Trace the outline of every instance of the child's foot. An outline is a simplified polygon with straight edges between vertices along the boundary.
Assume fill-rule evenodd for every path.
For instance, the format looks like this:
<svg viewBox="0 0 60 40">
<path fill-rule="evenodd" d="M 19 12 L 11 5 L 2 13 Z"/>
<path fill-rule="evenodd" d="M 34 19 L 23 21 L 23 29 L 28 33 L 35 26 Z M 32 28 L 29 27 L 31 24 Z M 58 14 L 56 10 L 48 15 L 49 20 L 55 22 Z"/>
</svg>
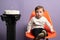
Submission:
<svg viewBox="0 0 60 40">
<path fill-rule="evenodd" d="M 36 38 L 36 40 L 39 40 L 44 37 L 44 33 L 42 33 L 38 34 L 38 36 Z"/>
</svg>

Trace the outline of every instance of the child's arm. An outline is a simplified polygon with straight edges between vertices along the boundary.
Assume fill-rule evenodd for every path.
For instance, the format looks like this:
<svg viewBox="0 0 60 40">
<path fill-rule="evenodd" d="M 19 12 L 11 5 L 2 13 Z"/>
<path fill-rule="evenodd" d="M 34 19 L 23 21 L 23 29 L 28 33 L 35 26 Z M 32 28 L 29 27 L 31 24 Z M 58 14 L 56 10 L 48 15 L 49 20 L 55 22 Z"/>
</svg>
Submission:
<svg viewBox="0 0 60 40">
<path fill-rule="evenodd" d="M 28 22 L 27 31 L 27 32 L 31 32 L 30 31 L 32 27 L 33 18 Z"/>
<path fill-rule="evenodd" d="M 53 27 L 45 17 L 45 22 L 48 26 L 50 28 L 51 32 L 54 32 Z"/>
</svg>

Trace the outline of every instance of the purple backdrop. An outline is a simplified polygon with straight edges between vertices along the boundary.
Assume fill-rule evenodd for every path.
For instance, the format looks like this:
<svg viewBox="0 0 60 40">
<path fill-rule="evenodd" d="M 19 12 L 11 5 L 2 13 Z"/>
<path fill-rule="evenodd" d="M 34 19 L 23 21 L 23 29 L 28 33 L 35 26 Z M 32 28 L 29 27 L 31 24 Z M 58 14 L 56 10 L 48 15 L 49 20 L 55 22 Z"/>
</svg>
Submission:
<svg viewBox="0 0 60 40">
<path fill-rule="evenodd" d="M 52 40 L 59 40 L 60 38 L 60 33 L 59 28 L 60 30 L 60 24 L 58 23 L 60 23 L 59 19 L 60 15 L 59 12 L 60 14 L 60 7 L 59 3 L 60 5 L 60 0 L 0 0 L 0 15 L 3 14 L 4 10 L 9 9 L 16 9 L 21 11 L 21 18 L 18 22 L 17 20 L 16 29 L 16 40 L 28 40 L 25 36 L 25 34 L 27 23 L 29 19 L 30 13 L 31 15 L 32 10 L 34 10 L 34 9 L 37 5 L 41 5 L 45 7 L 45 9 L 49 11 L 53 24 L 54 28 L 55 29 L 57 33 L 57 37 L 55 38 L 49 39 Z M 5 22 L 2 22 L 0 17 L 0 40 L 6 40 L 6 27 Z"/>
</svg>

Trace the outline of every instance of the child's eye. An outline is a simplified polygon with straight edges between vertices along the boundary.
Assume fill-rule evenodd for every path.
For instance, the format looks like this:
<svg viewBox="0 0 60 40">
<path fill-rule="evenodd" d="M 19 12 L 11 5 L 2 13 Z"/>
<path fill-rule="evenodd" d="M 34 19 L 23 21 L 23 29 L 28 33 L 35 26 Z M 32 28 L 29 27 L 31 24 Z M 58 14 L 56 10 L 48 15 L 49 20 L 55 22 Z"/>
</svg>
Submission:
<svg viewBox="0 0 60 40">
<path fill-rule="evenodd" d="M 42 13 L 42 11 L 39 12 Z"/>
<path fill-rule="evenodd" d="M 42 13 L 42 11 L 36 11 L 36 13 Z"/>
<path fill-rule="evenodd" d="M 35 12 L 38 13 L 38 11 Z"/>
</svg>

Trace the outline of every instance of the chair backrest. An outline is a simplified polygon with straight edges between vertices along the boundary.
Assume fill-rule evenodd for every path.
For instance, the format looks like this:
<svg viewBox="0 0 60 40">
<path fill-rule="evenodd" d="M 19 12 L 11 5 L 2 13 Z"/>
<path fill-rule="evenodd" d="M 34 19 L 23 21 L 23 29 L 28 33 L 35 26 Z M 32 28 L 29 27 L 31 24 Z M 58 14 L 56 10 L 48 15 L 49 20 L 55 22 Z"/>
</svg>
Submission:
<svg viewBox="0 0 60 40">
<path fill-rule="evenodd" d="M 49 14 L 48 11 L 45 10 L 43 16 L 47 18 L 47 19 L 50 23 L 52 26 L 52 22 Z M 30 20 L 34 15 L 35 17 L 35 11 L 33 11 L 30 17 Z M 47 25 L 45 25 L 45 29 L 50 32 L 50 30 Z"/>
</svg>

